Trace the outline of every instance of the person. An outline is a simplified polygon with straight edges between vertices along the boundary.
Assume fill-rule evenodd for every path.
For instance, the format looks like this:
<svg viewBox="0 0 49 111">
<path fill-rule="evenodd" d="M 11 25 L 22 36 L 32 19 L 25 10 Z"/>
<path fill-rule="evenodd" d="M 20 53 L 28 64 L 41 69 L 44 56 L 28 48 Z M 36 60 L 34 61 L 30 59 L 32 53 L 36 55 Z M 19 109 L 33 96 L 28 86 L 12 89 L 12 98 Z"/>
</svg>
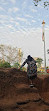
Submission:
<svg viewBox="0 0 49 111">
<path fill-rule="evenodd" d="M 21 69 L 27 62 L 27 72 L 28 82 L 31 87 L 35 86 L 33 84 L 33 79 L 37 78 L 37 68 L 36 61 L 29 55 L 28 54 L 27 58 L 20 67 Z"/>
</svg>

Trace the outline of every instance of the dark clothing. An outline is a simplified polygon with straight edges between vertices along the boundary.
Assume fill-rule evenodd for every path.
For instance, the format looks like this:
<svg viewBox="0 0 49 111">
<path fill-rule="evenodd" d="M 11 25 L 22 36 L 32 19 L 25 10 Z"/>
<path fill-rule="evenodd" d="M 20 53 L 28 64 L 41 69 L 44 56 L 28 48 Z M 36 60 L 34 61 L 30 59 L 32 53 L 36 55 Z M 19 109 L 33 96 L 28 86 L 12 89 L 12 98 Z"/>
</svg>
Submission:
<svg viewBox="0 0 49 111">
<path fill-rule="evenodd" d="M 28 76 L 28 79 L 32 80 L 38 77 L 36 76 L 38 75 L 33 75 L 35 76 Z"/>
<path fill-rule="evenodd" d="M 32 79 L 37 77 L 37 67 L 36 62 L 33 58 L 30 62 L 27 58 L 21 66 L 21 68 L 27 63 L 28 64 L 27 69 L 27 74 L 28 78 Z"/>
</svg>

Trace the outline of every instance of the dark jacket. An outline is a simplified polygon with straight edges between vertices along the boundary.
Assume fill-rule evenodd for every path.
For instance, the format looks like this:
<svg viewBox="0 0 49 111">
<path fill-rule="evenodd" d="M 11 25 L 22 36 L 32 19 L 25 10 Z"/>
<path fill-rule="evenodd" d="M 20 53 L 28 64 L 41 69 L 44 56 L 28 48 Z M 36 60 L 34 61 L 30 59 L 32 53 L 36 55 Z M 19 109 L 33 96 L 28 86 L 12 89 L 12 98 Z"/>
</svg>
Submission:
<svg viewBox="0 0 49 111">
<path fill-rule="evenodd" d="M 27 58 L 21 66 L 21 68 L 27 63 L 28 64 L 27 69 L 27 74 L 28 76 L 32 76 L 37 75 L 37 67 L 36 62 L 33 58 L 30 62 Z"/>
</svg>

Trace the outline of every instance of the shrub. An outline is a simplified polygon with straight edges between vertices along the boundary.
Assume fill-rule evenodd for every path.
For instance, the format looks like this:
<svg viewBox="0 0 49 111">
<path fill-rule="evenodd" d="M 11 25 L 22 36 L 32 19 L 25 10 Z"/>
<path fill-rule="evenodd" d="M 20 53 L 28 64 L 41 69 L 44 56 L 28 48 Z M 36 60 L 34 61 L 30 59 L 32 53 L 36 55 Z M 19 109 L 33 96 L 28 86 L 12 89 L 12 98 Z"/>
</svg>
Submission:
<svg viewBox="0 0 49 111">
<path fill-rule="evenodd" d="M 13 67 L 17 68 L 18 70 L 20 68 L 20 64 L 18 62 L 16 63 L 15 63 Z"/>
<path fill-rule="evenodd" d="M 10 63 L 6 62 L 3 63 L 2 61 L 0 64 L 1 69 L 2 68 L 10 68 L 11 67 Z"/>
</svg>

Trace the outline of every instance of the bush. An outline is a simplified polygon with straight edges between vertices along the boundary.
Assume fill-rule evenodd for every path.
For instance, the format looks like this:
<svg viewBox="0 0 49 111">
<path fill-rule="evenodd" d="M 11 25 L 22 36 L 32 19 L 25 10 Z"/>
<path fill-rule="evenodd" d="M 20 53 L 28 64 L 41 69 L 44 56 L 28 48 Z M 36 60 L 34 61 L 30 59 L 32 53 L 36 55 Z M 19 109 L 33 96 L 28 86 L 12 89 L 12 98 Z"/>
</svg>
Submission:
<svg viewBox="0 0 49 111">
<path fill-rule="evenodd" d="M 2 68 L 10 68 L 11 67 L 10 63 L 6 62 L 3 63 L 2 61 L 0 64 L 1 69 Z"/>
<path fill-rule="evenodd" d="M 27 71 L 27 68 L 23 67 L 20 69 L 23 71 Z"/>
<path fill-rule="evenodd" d="M 20 64 L 18 63 L 19 62 L 15 63 L 13 67 L 19 69 L 20 68 Z"/>
</svg>

